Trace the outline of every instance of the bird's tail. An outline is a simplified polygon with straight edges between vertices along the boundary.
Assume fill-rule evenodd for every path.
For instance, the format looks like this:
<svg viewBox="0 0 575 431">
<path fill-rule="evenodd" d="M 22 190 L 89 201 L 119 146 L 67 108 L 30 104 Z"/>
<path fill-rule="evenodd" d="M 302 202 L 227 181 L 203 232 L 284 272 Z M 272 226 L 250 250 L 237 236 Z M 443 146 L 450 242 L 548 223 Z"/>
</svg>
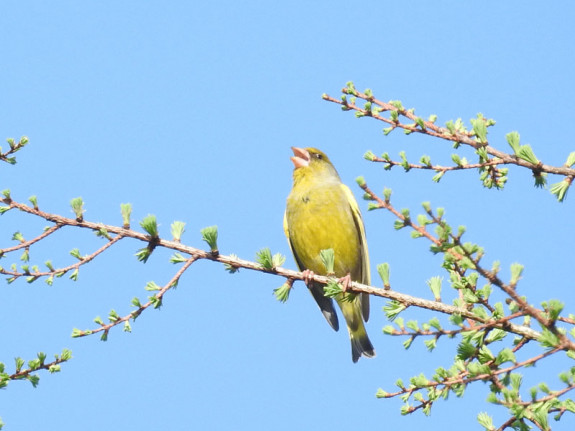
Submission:
<svg viewBox="0 0 575 431">
<path fill-rule="evenodd" d="M 354 363 L 357 362 L 362 355 L 368 357 L 375 357 L 375 350 L 367 334 L 363 321 L 360 301 L 359 296 L 352 294 L 345 294 L 345 297 L 343 297 L 337 301 L 341 309 L 346 321 L 351 343 L 352 355 L 352 359 Z"/>
<path fill-rule="evenodd" d="M 352 354 L 352 359 L 354 363 L 358 361 L 361 355 L 371 358 L 376 356 L 374 348 L 367 334 L 363 323 L 361 323 L 361 330 L 353 332 L 350 331 L 350 335 Z"/>
</svg>

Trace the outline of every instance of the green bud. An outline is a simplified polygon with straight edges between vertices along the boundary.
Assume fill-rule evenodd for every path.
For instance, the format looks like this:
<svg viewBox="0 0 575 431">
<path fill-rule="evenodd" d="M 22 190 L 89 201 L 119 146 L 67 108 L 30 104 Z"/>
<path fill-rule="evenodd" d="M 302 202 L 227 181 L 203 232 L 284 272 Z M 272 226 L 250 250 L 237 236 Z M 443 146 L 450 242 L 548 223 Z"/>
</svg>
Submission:
<svg viewBox="0 0 575 431">
<path fill-rule="evenodd" d="M 82 331 L 76 328 L 74 328 L 72 334 L 70 335 L 74 338 L 76 338 L 80 337 L 84 335 L 84 331 Z"/>
<path fill-rule="evenodd" d="M 334 250 L 330 248 L 330 249 L 321 250 L 320 253 L 320 258 L 326 269 L 326 273 L 329 275 L 334 273 L 334 269 L 335 255 Z"/>
<path fill-rule="evenodd" d="M 383 193 L 385 202 L 388 203 L 389 203 L 392 192 L 393 191 L 389 188 L 384 188 Z"/>
<path fill-rule="evenodd" d="M 510 283 L 513 287 L 514 286 L 516 285 L 524 269 L 524 266 L 518 263 L 515 263 L 511 265 L 511 279 Z"/>
<path fill-rule="evenodd" d="M 375 154 L 371 151 L 368 151 L 364 153 L 363 158 L 369 161 L 372 161 L 376 159 L 376 158 Z"/>
<path fill-rule="evenodd" d="M 526 161 L 534 165 L 538 165 L 539 161 L 535 155 L 530 145 L 521 145 L 516 155 L 521 159 Z"/>
<path fill-rule="evenodd" d="M 405 225 L 404 221 L 400 220 L 395 220 L 394 223 L 394 229 L 399 230 L 405 227 Z"/>
<path fill-rule="evenodd" d="M 415 332 L 419 332 L 420 330 L 418 323 L 416 320 L 411 320 L 406 323 L 406 327 L 409 329 L 410 329 Z"/>
<path fill-rule="evenodd" d="M 477 415 L 477 420 L 482 427 L 487 431 L 491 431 L 495 429 L 491 415 L 490 417 L 486 412 L 482 412 Z"/>
<path fill-rule="evenodd" d="M 475 150 L 476 154 L 478 154 L 480 163 L 484 163 L 489 161 L 489 156 L 485 147 L 481 147 Z"/>
<path fill-rule="evenodd" d="M 218 252 L 218 247 L 217 243 L 218 235 L 218 230 L 216 225 L 211 226 L 201 229 L 202 239 L 208 244 L 212 253 L 217 254 Z"/>
<path fill-rule="evenodd" d="M 145 290 L 150 291 L 158 291 L 162 288 L 153 281 L 151 281 L 147 283 L 145 287 Z"/>
<path fill-rule="evenodd" d="M 175 252 L 172 256 L 171 255 L 170 262 L 174 264 L 186 262 L 188 259 L 181 254 L 177 252 Z"/>
<path fill-rule="evenodd" d="M 123 222 L 123 226 L 126 230 L 130 228 L 130 218 L 132 210 L 132 205 L 129 203 L 122 203 L 121 206 L 121 213 Z"/>
<path fill-rule="evenodd" d="M 558 336 L 553 333 L 546 328 L 543 328 L 543 329 L 540 336 L 538 340 L 541 345 L 542 346 L 547 349 L 551 349 L 554 348 L 558 346 L 560 342 Z"/>
<path fill-rule="evenodd" d="M 182 234 L 184 233 L 185 229 L 185 223 L 180 221 L 174 221 L 171 225 L 171 233 L 174 241 L 179 242 L 180 242 Z"/>
<path fill-rule="evenodd" d="M 29 200 L 32 204 L 34 209 L 38 210 L 38 206 L 37 197 L 34 195 L 29 197 Z"/>
<path fill-rule="evenodd" d="M 425 122 L 422 117 L 417 117 L 415 120 L 415 122 L 421 129 L 426 130 L 426 127 Z"/>
<path fill-rule="evenodd" d="M 415 337 L 411 336 L 402 343 L 404 348 L 407 350 L 409 349 L 411 345 L 414 340 Z"/>
<path fill-rule="evenodd" d="M 273 269 L 273 258 L 270 249 L 266 247 L 262 249 L 256 253 L 256 260 L 263 268 L 268 269 Z"/>
<path fill-rule="evenodd" d="M 81 222 L 83 219 L 83 214 L 85 210 L 83 208 L 83 201 L 81 197 L 78 197 L 71 200 L 70 204 L 78 222 Z"/>
<path fill-rule="evenodd" d="M 368 212 L 369 211 L 375 210 L 380 208 L 380 206 L 378 204 L 373 202 L 369 202 L 367 208 Z"/>
<path fill-rule="evenodd" d="M 146 248 L 139 249 L 135 254 L 138 260 L 144 263 L 146 263 L 150 256 L 151 256 L 152 252 L 148 247 L 144 247 Z"/>
<path fill-rule="evenodd" d="M 434 350 L 437 344 L 437 339 L 435 338 L 430 338 L 432 339 L 425 340 L 424 343 L 428 351 L 430 351 L 430 352 Z"/>
<path fill-rule="evenodd" d="M 575 152 L 571 152 L 569 155 L 565 164 L 566 167 L 572 167 L 575 163 Z"/>
<path fill-rule="evenodd" d="M 406 306 L 396 301 L 391 300 L 382 308 L 387 318 L 391 321 L 396 320 L 396 324 L 403 330 L 403 320 L 397 316 L 406 309 Z"/>
<path fill-rule="evenodd" d="M 140 222 L 140 226 L 149 234 L 151 238 L 155 239 L 158 238 L 158 226 L 156 218 L 156 216 L 154 215 L 149 214 Z"/>
<path fill-rule="evenodd" d="M 105 238 L 109 240 L 112 240 L 112 238 L 105 227 L 101 227 L 96 231 L 95 232 L 96 236 Z"/>
<path fill-rule="evenodd" d="M 411 168 L 408 161 L 406 157 L 406 153 L 403 151 L 402 150 L 399 154 L 402 160 L 401 165 L 405 170 L 407 173 Z"/>
<path fill-rule="evenodd" d="M 111 323 L 113 323 L 117 322 L 120 318 L 120 317 L 117 312 L 113 309 L 109 312 L 108 319 Z"/>
<path fill-rule="evenodd" d="M 517 362 L 515 355 L 512 350 L 508 348 L 505 348 L 499 352 L 496 357 L 495 362 L 497 365 L 500 365 L 507 362 L 510 362 L 514 364 Z"/>
<path fill-rule="evenodd" d="M 382 389 L 380 388 L 379 388 L 376 393 L 376 398 L 386 398 L 388 397 L 388 393 Z"/>
<path fill-rule="evenodd" d="M 387 290 L 390 289 L 390 267 L 389 263 L 383 263 L 377 265 L 377 271 L 384 284 L 384 288 Z"/>
<path fill-rule="evenodd" d="M 565 198 L 571 184 L 571 182 L 566 179 L 565 180 L 552 184 L 549 189 L 552 194 L 557 198 L 558 202 L 563 202 Z"/>
<path fill-rule="evenodd" d="M 441 300 L 442 278 L 438 276 L 435 276 L 426 281 L 431 290 L 433 294 L 436 301 L 441 301 Z"/>
<path fill-rule="evenodd" d="M 391 325 L 385 325 L 387 326 L 383 327 L 382 331 L 384 334 L 389 335 L 393 334 L 395 332 L 395 328 Z"/>
<path fill-rule="evenodd" d="M 281 267 L 285 262 L 286 258 L 286 257 L 280 253 L 275 253 L 272 258 L 272 262 L 273 268 Z"/>
<path fill-rule="evenodd" d="M 12 240 L 19 241 L 20 243 L 24 243 L 25 241 L 25 240 L 22 234 L 18 231 L 14 233 L 12 237 Z"/>
<path fill-rule="evenodd" d="M 226 264 L 228 263 L 224 264 L 224 268 L 228 273 L 232 274 L 238 272 L 240 268 L 235 266 L 231 264 Z M 230 257 L 236 259 L 238 259 L 238 256 L 234 254 L 230 254 Z"/>
<path fill-rule="evenodd" d="M 278 288 L 274 289 L 273 293 L 277 300 L 283 303 L 285 303 L 289 298 L 289 296 L 292 286 L 289 282 L 287 282 Z"/>
<path fill-rule="evenodd" d="M 535 187 L 542 188 L 546 186 L 547 182 L 546 178 L 547 174 L 546 173 L 534 171 L 533 174 L 535 181 Z"/>
<path fill-rule="evenodd" d="M 485 120 L 482 114 L 478 114 L 476 119 L 471 119 L 470 121 L 473 127 L 473 132 L 477 139 L 481 143 L 487 143 L 487 128 Z"/>
<path fill-rule="evenodd" d="M 76 248 L 70 251 L 70 255 L 81 261 L 83 258 L 80 253 L 79 249 Z"/>
<path fill-rule="evenodd" d="M 342 91 L 347 93 L 350 94 L 354 94 L 354 96 L 357 92 L 357 91 L 353 82 L 352 81 L 348 81 L 346 84 L 346 89 L 345 87 Z"/>
<path fill-rule="evenodd" d="M 73 281 L 77 281 L 79 273 L 79 269 L 77 267 L 72 273 L 69 278 Z"/>
<path fill-rule="evenodd" d="M 445 171 L 437 171 L 439 172 L 432 177 L 432 181 L 438 183 L 444 175 L 445 173 Z"/>
<path fill-rule="evenodd" d="M 548 315 L 550 320 L 555 321 L 557 320 L 560 314 L 564 307 L 564 304 L 557 300 L 553 299 L 546 302 L 542 304 Z"/>
<path fill-rule="evenodd" d="M 518 132 L 514 131 L 509 133 L 505 136 L 508 143 L 512 149 L 515 155 L 518 155 L 518 153 L 520 149 L 520 136 Z"/>
<path fill-rule="evenodd" d="M 332 298 L 333 298 L 342 293 L 343 292 L 342 287 L 336 280 L 330 280 L 326 286 L 323 287 L 325 296 Z"/>
</svg>

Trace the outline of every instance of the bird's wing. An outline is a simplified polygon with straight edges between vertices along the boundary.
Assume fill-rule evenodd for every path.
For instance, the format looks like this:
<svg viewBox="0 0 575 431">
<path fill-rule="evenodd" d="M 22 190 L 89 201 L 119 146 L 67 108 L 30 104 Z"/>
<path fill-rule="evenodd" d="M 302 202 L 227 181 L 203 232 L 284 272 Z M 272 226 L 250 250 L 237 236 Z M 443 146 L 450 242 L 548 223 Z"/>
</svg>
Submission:
<svg viewBox="0 0 575 431">
<path fill-rule="evenodd" d="M 364 225 L 358 204 L 351 191 L 346 185 L 341 184 L 341 186 L 351 209 L 353 218 L 358 234 L 360 244 L 361 274 L 361 280 L 355 280 L 357 281 L 361 281 L 362 284 L 370 285 L 370 267 L 365 230 Z M 369 312 L 370 308 L 369 303 L 369 294 L 363 293 L 360 297 L 363 318 L 366 322 L 369 318 Z"/>
<path fill-rule="evenodd" d="M 334 307 L 332 298 L 326 297 L 323 290 L 324 284 L 312 283 L 312 285 L 308 286 L 311 293 L 322 313 L 332 328 L 337 332 L 339 328 L 339 324 L 337 315 Z M 302 271 L 306 269 L 302 264 L 293 246 L 290 238 L 288 221 L 287 220 L 287 215 L 285 212 L 284 215 L 283 226 L 285 235 L 288 240 L 289 247 L 296 261 L 298 268 Z"/>
</svg>

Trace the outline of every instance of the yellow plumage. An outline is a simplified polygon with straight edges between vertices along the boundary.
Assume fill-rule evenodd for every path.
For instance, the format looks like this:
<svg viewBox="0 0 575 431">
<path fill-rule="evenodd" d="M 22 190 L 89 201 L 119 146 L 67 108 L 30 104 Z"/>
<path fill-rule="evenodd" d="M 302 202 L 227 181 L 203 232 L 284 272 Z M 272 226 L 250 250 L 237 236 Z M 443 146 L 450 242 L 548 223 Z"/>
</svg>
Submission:
<svg viewBox="0 0 575 431">
<path fill-rule="evenodd" d="M 292 160 L 295 166 L 293 174 L 293 189 L 288 197 L 284 221 L 284 230 L 300 271 L 308 270 L 321 275 L 326 275 L 326 270 L 319 255 L 321 250 L 333 249 L 335 256 L 334 272 L 336 277 L 344 277 L 350 275 L 351 280 L 370 285 L 369 259 L 364 227 L 358 205 L 349 188 L 342 183 L 337 172 L 325 154 L 314 148 L 303 149 L 294 147 Z M 365 294 L 342 293 L 335 298 L 345 318 L 351 340 L 352 352 L 352 360 L 356 363 L 361 355 L 369 357 L 375 356 L 375 352 L 366 332 L 363 321 L 369 318 L 369 296 Z M 337 331 L 339 327 L 338 319 L 333 306 L 333 300 L 323 295 L 323 285 L 312 282 L 308 287 L 329 324 Z"/>
</svg>

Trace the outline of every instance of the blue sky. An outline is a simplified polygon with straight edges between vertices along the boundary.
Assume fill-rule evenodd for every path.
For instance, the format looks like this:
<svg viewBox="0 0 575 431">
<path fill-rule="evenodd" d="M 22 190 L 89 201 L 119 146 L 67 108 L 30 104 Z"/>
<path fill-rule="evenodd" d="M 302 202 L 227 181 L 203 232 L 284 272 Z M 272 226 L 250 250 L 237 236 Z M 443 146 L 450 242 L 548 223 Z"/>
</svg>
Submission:
<svg viewBox="0 0 575 431">
<path fill-rule="evenodd" d="M 290 146 L 315 146 L 326 152 L 359 198 L 353 179 L 362 174 L 374 190 L 392 187 L 394 205 L 418 213 L 422 201 L 446 208 L 447 221 L 468 226 L 468 239 L 486 247 L 488 261 L 501 260 L 504 277 L 513 261 L 527 265 L 520 289 L 534 302 L 559 297 L 573 313 L 572 266 L 573 195 L 559 205 L 547 191 L 533 189 L 530 171 L 511 168 L 508 187 L 501 192 L 484 190 L 473 171 L 448 175 L 437 185 L 426 172 L 386 171 L 361 159 L 365 150 L 396 155 L 403 149 L 414 162 L 427 153 L 438 163 L 449 163 L 451 146 L 425 137 L 381 134 L 382 125 L 368 119 L 359 120 L 321 99 L 322 92 L 338 97 L 339 89 L 352 79 L 360 89 L 369 87 L 383 100 L 398 99 L 424 117 L 437 113 L 440 123 L 460 117 L 466 120 L 481 112 L 498 122 L 490 131 L 490 143 L 506 150 L 504 134 L 516 129 L 544 163 L 560 165 L 574 148 L 568 127 L 574 107 L 573 6 L 514 1 L 474 4 L 454 1 L 424 2 L 307 2 L 9 1 L 1 4 L 0 114 L 2 138 L 29 136 L 31 145 L 18 154 L 17 166 L 0 166 L 0 189 L 10 188 L 16 201 L 37 194 L 42 210 L 70 216 L 69 199 L 83 196 L 87 220 L 120 225 L 120 203 L 132 202 L 134 221 L 155 213 L 164 236 L 175 219 L 188 223 L 184 243 L 204 248 L 199 229 L 218 224 L 220 250 L 250 260 L 262 246 L 287 255 L 286 267 L 295 268 L 282 229 L 283 210 L 291 185 Z M 69 347 L 75 356 L 58 375 L 41 374 L 40 387 L 14 381 L 0 395 L 0 414 L 8 430 L 57 429 L 61 430 L 138 429 L 143 430 L 226 429 L 448 429 L 452 422 L 479 429 L 474 417 L 486 410 L 502 421 L 505 412 L 484 402 L 486 387 L 470 387 L 464 398 L 436 404 L 429 419 L 420 414 L 401 417 L 399 400 L 375 400 L 376 388 L 392 389 L 394 381 L 450 364 L 456 343 L 445 341 L 431 354 L 418 342 L 405 352 L 400 339 L 382 335 L 384 301 L 374 298 L 368 331 L 379 356 L 351 363 L 347 334 L 330 330 L 304 286 L 298 283 L 287 304 L 277 303 L 271 292 L 282 280 L 246 270 L 231 276 L 213 262 L 198 262 L 184 275 L 177 290 L 169 292 L 160 311 L 147 311 L 133 325 L 133 333 L 112 332 L 106 344 L 96 338 L 70 339 L 72 328 L 93 328 L 92 319 L 113 309 L 127 315 L 132 297 L 146 298 L 146 282 L 166 283 L 176 270 L 164 250 L 157 250 L 145 266 L 132 256 L 142 244 L 127 240 L 82 269 L 77 283 L 62 279 L 50 287 L 41 281 L 0 286 L 2 356 L 9 369 L 15 356 L 31 359 L 39 350 L 51 355 Z M 390 262 L 393 289 L 431 299 L 425 280 L 442 273 L 439 257 L 431 255 L 424 240 L 411 240 L 407 231 L 395 231 L 391 214 L 364 211 L 372 264 Z M 102 244 L 92 233 L 68 229 L 31 252 L 33 263 L 69 264 L 68 251 L 77 247 L 85 255 Z M 47 223 L 10 212 L 0 219 L 0 246 L 5 247 L 16 229 L 31 239 Z M 569 364 L 559 361 L 539 365 L 528 382 L 550 381 Z M 553 429 L 573 429 L 572 417 Z M 430 316 L 415 311 L 405 316 L 422 320 Z"/>
</svg>

